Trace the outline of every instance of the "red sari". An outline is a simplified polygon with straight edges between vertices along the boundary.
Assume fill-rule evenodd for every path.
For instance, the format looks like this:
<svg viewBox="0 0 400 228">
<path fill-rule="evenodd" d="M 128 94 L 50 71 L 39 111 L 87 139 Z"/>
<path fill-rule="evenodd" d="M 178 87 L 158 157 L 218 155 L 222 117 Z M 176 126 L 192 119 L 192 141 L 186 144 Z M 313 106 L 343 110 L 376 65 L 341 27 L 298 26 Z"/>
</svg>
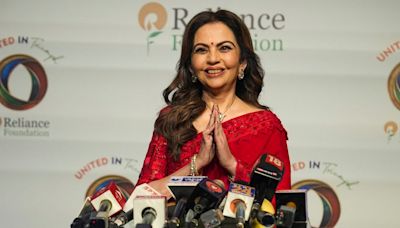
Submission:
<svg viewBox="0 0 400 228">
<path fill-rule="evenodd" d="M 290 163 L 287 146 L 287 134 L 279 119 L 275 114 L 268 110 L 262 110 L 242 115 L 224 122 L 223 121 L 222 126 L 226 135 L 231 152 L 235 157 L 237 161 L 235 180 L 250 181 L 250 176 L 254 164 L 261 155 L 265 153 L 275 156 L 283 162 L 285 168 L 282 179 L 278 185 L 277 190 L 290 189 L 291 185 L 290 167 Z M 167 151 L 167 143 L 165 138 L 158 134 L 154 133 L 148 149 L 138 181 L 136 185 L 146 183 L 166 177 L 190 162 L 192 156 L 199 152 L 202 138 L 202 133 L 197 134 L 194 138 L 183 145 L 181 149 L 179 160 L 174 160 Z M 218 158 L 215 156 L 213 161 L 206 167 L 203 168 L 202 175 L 207 176 L 211 179 L 219 179 L 223 181 L 226 188 L 229 186 L 228 172 L 218 164 Z"/>
</svg>

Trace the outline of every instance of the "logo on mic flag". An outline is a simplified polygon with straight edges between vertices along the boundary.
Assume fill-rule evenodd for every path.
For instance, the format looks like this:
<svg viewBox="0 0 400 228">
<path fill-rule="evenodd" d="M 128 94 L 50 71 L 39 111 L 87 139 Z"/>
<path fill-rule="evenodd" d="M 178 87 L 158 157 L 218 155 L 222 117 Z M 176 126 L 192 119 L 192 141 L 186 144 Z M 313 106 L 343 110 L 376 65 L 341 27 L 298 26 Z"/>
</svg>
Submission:
<svg viewBox="0 0 400 228">
<path fill-rule="evenodd" d="M 216 193 L 222 193 L 223 191 L 221 187 L 214 183 L 210 181 L 206 181 L 206 185 L 209 190 Z"/>
</svg>

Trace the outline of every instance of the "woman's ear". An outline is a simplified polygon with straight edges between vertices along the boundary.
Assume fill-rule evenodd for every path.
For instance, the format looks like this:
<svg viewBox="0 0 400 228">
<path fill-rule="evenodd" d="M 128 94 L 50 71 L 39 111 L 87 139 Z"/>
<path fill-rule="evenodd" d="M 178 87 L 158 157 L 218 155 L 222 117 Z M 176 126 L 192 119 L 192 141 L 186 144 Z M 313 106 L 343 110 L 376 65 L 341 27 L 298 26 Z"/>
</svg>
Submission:
<svg viewBox="0 0 400 228">
<path fill-rule="evenodd" d="M 244 71 L 245 71 L 245 70 L 247 66 L 247 62 L 248 61 L 244 60 L 240 63 L 240 69 Z"/>
</svg>

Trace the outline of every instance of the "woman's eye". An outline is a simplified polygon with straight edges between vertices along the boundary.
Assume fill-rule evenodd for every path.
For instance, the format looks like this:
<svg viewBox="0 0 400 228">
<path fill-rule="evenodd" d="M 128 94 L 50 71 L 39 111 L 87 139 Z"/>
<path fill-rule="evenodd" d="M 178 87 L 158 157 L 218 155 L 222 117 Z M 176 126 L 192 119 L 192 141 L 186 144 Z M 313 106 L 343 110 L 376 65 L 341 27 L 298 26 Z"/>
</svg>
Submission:
<svg viewBox="0 0 400 228">
<path fill-rule="evenodd" d="M 225 51 L 233 50 L 232 49 L 230 46 L 226 45 L 222 46 L 221 46 L 220 50 Z"/>
<path fill-rule="evenodd" d="M 197 48 L 194 50 L 194 53 L 205 53 L 206 51 L 206 49 L 201 47 Z"/>
</svg>

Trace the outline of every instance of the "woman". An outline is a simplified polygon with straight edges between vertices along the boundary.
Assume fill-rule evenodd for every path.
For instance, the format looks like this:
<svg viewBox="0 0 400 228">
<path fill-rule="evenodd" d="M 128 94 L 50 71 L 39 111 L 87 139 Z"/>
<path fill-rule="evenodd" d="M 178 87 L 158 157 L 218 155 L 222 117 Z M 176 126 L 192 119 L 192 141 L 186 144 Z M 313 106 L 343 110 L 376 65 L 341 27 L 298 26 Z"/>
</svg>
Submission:
<svg viewBox="0 0 400 228">
<path fill-rule="evenodd" d="M 290 164 L 286 141 L 286 132 L 279 120 L 269 109 L 258 102 L 258 98 L 262 89 L 264 72 L 254 51 L 250 34 L 246 26 L 238 16 L 226 10 L 220 10 L 216 12 L 205 11 L 198 14 L 189 22 L 184 32 L 180 59 L 177 68 L 177 75 L 169 86 L 164 90 L 163 95 L 168 106 L 162 110 L 155 123 L 155 128 L 137 185 L 147 183 L 164 195 L 171 196 L 166 186 L 171 176 L 203 175 L 213 179 L 221 179 L 227 187 L 230 180 L 249 181 L 253 165 L 262 154 L 267 153 L 276 157 L 284 163 L 285 171 L 282 179 L 276 189 L 289 189 L 291 185 L 290 174 Z"/>
</svg>

